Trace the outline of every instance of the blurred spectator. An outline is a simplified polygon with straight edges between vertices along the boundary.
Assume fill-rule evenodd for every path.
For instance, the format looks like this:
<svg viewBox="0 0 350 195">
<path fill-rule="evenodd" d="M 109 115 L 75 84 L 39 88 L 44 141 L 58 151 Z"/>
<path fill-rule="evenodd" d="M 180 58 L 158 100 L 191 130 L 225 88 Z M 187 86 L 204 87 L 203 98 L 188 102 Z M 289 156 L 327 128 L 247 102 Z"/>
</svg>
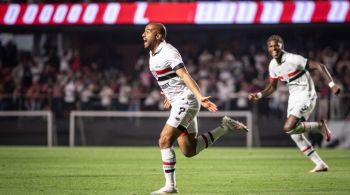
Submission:
<svg viewBox="0 0 350 195">
<path fill-rule="evenodd" d="M 140 111 L 141 109 L 141 101 L 142 95 L 141 97 L 142 91 L 142 90 L 138 81 L 133 81 L 131 91 L 130 101 L 130 105 L 129 110 L 132 111 Z"/>
<path fill-rule="evenodd" d="M 64 116 L 68 117 L 70 111 L 75 109 L 76 107 L 75 102 L 76 104 L 76 91 L 74 82 L 73 78 L 70 78 L 66 84 L 65 83 L 64 90 L 64 107 L 65 111 Z"/>
<path fill-rule="evenodd" d="M 148 69 L 148 55 L 139 44 L 122 38 L 113 39 L 101 37 L 97 39 L 86 39 L 85 35 L 81 34 L 74 36 L 68 33 L 61 37 L 62 43 L 57 43 L 60 39 L 54 34 L 41 33 L 36 41 L 33 52 L 25 52 L 18 50 L 12 35 L 5 39 L 1 39 L 0 54 L 0 110 L 23 109 L 45 109 L 49 106 L 60 117 L 65 110 L 78 109 L 88 110 L 93 109 L 134 110 L 158 110 L 159 93 Z M 213 41 L 208 44 L 204 34 L 202 38 L 195 36 L 196 42 L 178 42 L 182 49 L 186 67 L 198 83 L 203 94 L 212 96 L 214 101 L 219 104 L 222 110 L 235 109 L 245 109 L 249 107 L 244 98 L 246 91 L 253 91 L 265 85 L 268 78 L 268 58 L 263 48 L 259 48 L 260 38 L 249 40 L 244 36 L 233 38 L 224 38 L 220 41 Z M 350 87 L 350 52 L 348 40 L 344 38 L 341 45 L 317 44 L 310 40 L 306 46 L 295 44 L 289 51 L 297 50 L 308 55 L 310 59 L 322 60 L 344 86 L 344 96 L 336 97 L 325 95 L 327 86 L 319 85 L 317 81 L 320 75 L 314 77 L 316 86 L 320 94 L 319 117 L 330 117 L 334 119 L 345 117 L 350 113 Z M 281 86 L 275 96 L 258 105 L 262 115 L 268 115 L 268 105 L 272 107 L 271 111 L 283 112 L 285 108 L 287 90 Z M 120 48 L 125 46 L 129 48 L 141 48 L 132 52 L 121 52 Z M 129 66 L 123 65 L 123 59 L 128 59 L 135 65 Z M 39 96 L 36 92 L 37 85 L 40 85 Z M 299 39 L 310 39 L 306 36 Z M 106 81 L 107 86 L 101 81 Z"/>
<path fill-rule="evenodd" d="M 69 49 L 65 51 L 60 55 L 60 69 L 59 67 L 60 72 L 65 71 L 65 72 L 69 72 L 70 70 L 70 64 L 69 64 L 72 57 L 72 51 L 73 50 Z"/>
<path fill-rule="evenodd" d="M 80 53 L 78 49 L 75 49 L 73 53 L 73 55 L 71 67 L 72 71 L 79 71 L 81 68 Z"/>
<path fill-rule="evenodd" d="M 99 95 L 101 100 L 101 104 L 104 110 L 111 110 L 112 103 L 113 91 L 111 87 L 109 86 L 107 82 L 104 82 L 101 90 Z"/>
<path fill-rule="evenodd" d="M 10 39 L 9 40 L 3 41 L 2 42 L 3 47 L 0 48 L 1 50 L 1 61 L 2 67 L 14 67 L 17 65 L 18 61 L 18 54 L 17 47 L 14 42 Z"/>
<path fill-rule="evenodd" d="M 16 84 L 12 77 L 9 73 L 10 70 L 6 68 L 5 68 L 2 73 L 3 82 L 2 83 L 3 87 L 2 91 L 3 90 L 2 106 L 4 110 L 11 110 L 15 109 L 15 105 L 13 103 L 12 99 L 12 95 L 14 92 L 16 88 Z"/>
<path fill-rule="evenodd" d="M 233 91 L 233 87 L 232 83 L 229 83 L 229 79 L 225 80 L 219 80 L 216 84 L 216 86 L 218 90 L 218 98 L 217 107 L 218 105 L 219 109 L 228 110 L 229 108 L 229 104 L 228 104 L 230 99 L 230 95 Z"/>
<path fill-rule="evenodd" d="M 122 111 L 124 111 L 128 110 L 129 106 L 129 102 L 131 94 L 131 87 L 128 83 L 125 77 L 123 80 L 122 78 L 120 82 L 121 82 L 118 93 L 118 109 Z"/>
<path fill-rule="evenodd" d="M 63 89 L 61 84 L 59 80 L 57 79 L 56 79 L 53 84 L 52 89 L 52 99 L 51 108 L 53 111 L 56 117 L 62 117 L 63 111 Z"/>
<path fill-rule="evenodd" d="M 244 81 L 242 81 L 239 88 L 240 89 L 237 94 L 237 109 L 242 110 L 247 110 L 248 108 L 248 100 L 247 98 L 249 90 L 250 92 L 249 88 L 249 84 Z"/>
<path fill-rule="evenodd" d="M 149 70 L 145 69 L 147 68 L 145 66 L 139 75 L 141 83 L 141 85 L 142 87 L 148 89 L 146 88 L 150 88 L 153 81 L 152 79 L 152 75 L 151 75 Z"/>
<path fill-rule="evenodd" d="M 41 110 L 41 98 L 42 98 L 40 93 L 41 87 L 38 81 L 34 81 L 33 83 L 28 89 L 26 93 L 26 97 L 25 106 L 27 110 L 33 110 L 33 111 L 37 110 Z"/>
<path fill-rule="evenodd" d="M 204 49 L 204 51 L 199 55 L 198 60 L 200 64 L 206 64 L 213 60 L 214 58 L 214 57 L 210 52 L 208 49 Z"/>
<path fill-rule="evenodd" d="M 81 109 L 84 110 L 90 110 L 92 109 L 91 105 L 91 101 L 90 100 L 93 95 L 93 91 L 94 85 L 92 84 L 85 84 L 83 90 L 82 90 L 80 95 L 81 103 Z"/>
<path fill-rule="evenodd" d="M 160 95 L 160 91 L 157 89 L 152 89 L 152 91 L 148 93 L 144 102 L 144 110 L 158 110 L 158 105 L 161 100 Z"/>
</svg>

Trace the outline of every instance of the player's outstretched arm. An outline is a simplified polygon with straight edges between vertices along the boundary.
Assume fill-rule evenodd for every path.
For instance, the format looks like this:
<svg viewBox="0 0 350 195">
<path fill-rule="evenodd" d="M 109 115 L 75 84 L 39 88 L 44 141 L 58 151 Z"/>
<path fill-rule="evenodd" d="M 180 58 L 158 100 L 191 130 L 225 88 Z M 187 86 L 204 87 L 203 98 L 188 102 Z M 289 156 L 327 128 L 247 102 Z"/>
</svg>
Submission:
<svg viewBox="0 0 350 195">
<path fill-rule="evenodd" d="M 252 93 L 248 94 L 248 100 L 253 101 L 253 102 L 257 101 L 262 98 L 268 96 L 274 92 L 277 88 L 278 80 L 274 79 L 275 80 L 270 80 L 269 84 L 260 92 L 256 93 Z"/>
<path fill-rule="evenodd" d="M 337 96 L 339 96 L 341 91 L 340 87 L 334 81 L 332 77 L 324 64 L 314 61 L 310 60 L 312 61 L 309 61 L 309 68 L 312 69 L 316 69 L 320 71 L 328 83 L 328 84 L 332 91 L 332 93 L 336 95 Z"/>
<path fill-rule="evenodd" d="M 179 77 L 183 80 L 186 85 L 194 94 L 203 107 L 207 109 L 211 112 L 215 112 L 218 110 L 216 105 L 208 99 L 210 99 L 210 96 L 206 97 L 202 96 L 201 92 L 200 94 L 200 89 L 198 85 L 193 79 L 184 66 L 183 68 L 177 69 L 176 72 Z"/>
</svg>

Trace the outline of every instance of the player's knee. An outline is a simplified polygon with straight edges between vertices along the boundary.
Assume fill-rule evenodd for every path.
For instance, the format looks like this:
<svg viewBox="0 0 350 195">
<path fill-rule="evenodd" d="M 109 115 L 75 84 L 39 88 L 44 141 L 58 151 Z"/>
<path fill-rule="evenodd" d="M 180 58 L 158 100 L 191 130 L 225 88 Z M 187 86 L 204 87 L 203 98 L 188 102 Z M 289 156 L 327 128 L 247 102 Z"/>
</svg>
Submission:
<svg viewBox="0 0 350 195">
<path fill-rule="evenodd" d="M 171 137 L 167 136 L 161 136 L 159 139 L 159 147 L 162 148 L 167 148 L 171 146 Z"/>
<path fill-rule="evenodd" d="M 283 129 L 285 133 L 287 133 L 291 132 L 294 128 L 295 127 L 290 125 L 286 124 L 288 125 L 284 125 Z"/>
</svg>

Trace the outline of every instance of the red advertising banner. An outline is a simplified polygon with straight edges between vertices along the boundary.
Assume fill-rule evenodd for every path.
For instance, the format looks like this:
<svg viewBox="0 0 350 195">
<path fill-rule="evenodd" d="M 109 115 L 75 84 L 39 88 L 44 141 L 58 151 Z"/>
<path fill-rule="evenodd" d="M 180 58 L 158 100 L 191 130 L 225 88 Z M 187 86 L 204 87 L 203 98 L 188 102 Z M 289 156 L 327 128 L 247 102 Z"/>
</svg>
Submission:
<svg viewBox="0 0 350 195">
<path fill-rule="evenodd" d="M 146 24 L 150 22 L 161 22 L 167 24 L 268 24 L 291 23 L 346 23 L 350 22 L 350 5 L 349 1 L 335 1 L 246 1 L 224 2 L 204 2 L 182 3 L 150 3 L 146 2 L 124 3 L 83 3 L 71 4 L 67 3 L 47 4 L 0 4 L 0 26 L 35 25 L 89 25 Z"/>
</svg>

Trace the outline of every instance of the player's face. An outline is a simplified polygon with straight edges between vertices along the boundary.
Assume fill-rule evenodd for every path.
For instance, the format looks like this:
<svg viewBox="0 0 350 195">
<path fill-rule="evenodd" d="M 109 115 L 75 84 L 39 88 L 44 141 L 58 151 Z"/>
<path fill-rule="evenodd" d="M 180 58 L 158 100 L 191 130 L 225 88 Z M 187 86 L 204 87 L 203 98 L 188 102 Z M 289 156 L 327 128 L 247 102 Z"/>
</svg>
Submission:
<svg viewBox="0 0 350 195">
<path fill-rule="evenodd" d="M 280 57 L 281 53 L 282 53 L 282 49 L 281 47 L 282 45 L 276 41 L 272 40 L 273 41 L 269 41 L 267 44 L 267 48 L 269 53 L 272 58 L 276 58 Z"/>
<path fill-rule="evenodd" d="M 157 38 L 156 38 L 158 33 L 158 29 L 154 25 L 150 24 L 146 26 L 144 31 L 142 35 L 142 36 L 144 43 L 144 48 L 151 50 L 153 50 L 155 47 L 157 43 Z"/>
</svg>

